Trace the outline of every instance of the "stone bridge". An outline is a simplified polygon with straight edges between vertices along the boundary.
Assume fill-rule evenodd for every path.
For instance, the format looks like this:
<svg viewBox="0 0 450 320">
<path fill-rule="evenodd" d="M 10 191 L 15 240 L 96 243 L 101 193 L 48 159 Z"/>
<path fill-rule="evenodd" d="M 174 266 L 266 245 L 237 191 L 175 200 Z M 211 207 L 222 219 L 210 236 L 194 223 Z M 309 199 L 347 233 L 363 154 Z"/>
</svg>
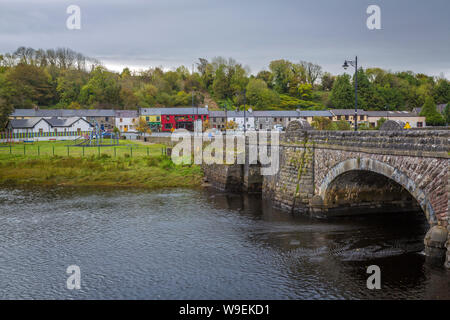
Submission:
<svg viewBox="0 0 450 320">
<path fill-rule="evenodd" d="M 279 150 L 279 170 L 273 175 L 261 176 L 259 164 L 231 165 L 203 165 L 205 174 L 210 183 L 223 190 L 234 191 L 261 192 L 264 198 L 270 199 L 275 206 L 294 212 L 304 213 L 323 218 L 334 216 L 388 212 L 423 212 L 431 227 L 425 238 L 425 251 L 428 256 L 440 258 L 446 256 L 446 266 L 450 268 L 449 209 L 450 180 L 449 169 L 449 145 L 450 131 L 414 130 L 390 131 L 327 131 L 305 130 L 293 120 L 288 128 L 287 132 L 281 136 Z"/>
</svg>

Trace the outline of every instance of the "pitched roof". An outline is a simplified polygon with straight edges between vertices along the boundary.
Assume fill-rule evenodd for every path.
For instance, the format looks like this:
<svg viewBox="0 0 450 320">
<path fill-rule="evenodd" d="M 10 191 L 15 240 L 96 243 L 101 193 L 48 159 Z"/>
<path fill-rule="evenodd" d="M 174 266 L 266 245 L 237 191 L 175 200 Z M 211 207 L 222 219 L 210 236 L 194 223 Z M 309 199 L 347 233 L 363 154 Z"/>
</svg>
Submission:
<svg viewBox="0 0 450 320">
<path fill-rule="evenodd" d="M 134 118 L 138 117 L 138 113 L 137 110 L 117 110 L 115 111 L 115 115 L 116 117 L 127 118 Z"/>
<path fill-rule="evenodd" d="M 78 117 L 73 117 L 71 118 L 67 118 L 63 119 L 55 118 L 46 119 L 49 124 L 53 127 L 69 127 L 73 125 L 76 122 L 80 120 L 87 122 L 88 124 L 92 126 L 90 123 L 82 118 Z"/>
<path fill-rule="evenodd" d="M 324 117 L 331 117 L 334 115 L 328 110 L 303 110 L 305 111 L 300 111 L 300 116 L 305 117 L 315 117 L 319 116 Z"/>
<path fill-rule="evenodd" d="M 337 116 L 341 116 L 354 115 L 355 113 L 355 109 L 334 109 L 330 110 L 333 115 Z M 360 115 L 366 115 L 366 111 L 365 111 L 361 109 L 357 109 L 357 114 Z"/>
<path fill-rule="evenodd" d="M 224 111 L 209 111 L 209 116 L 212 117 L 226 117 L 226 112 Z"/>
<path fill-rule="evenodd" d="M 207 115 L 208 113 L 208 109 L 199 107 L 200 108 L 194 107 L 175 107 L 173 108 L 141 108 L 140 110 L 140 114 L 145 116 L 146 115 L 185 115 L 189 114 L 194 115 L 198 114 L 201 115 Z"/>
<path fill-rule="evenodd" d="M 403 111 L 366 111 L 367 116 L 372 117 L 382 117 L 386 118 L 391 117 L 417 117 L 420 115 L 419 114 L 415 112 Z"/>
<path fill-rule="evenodd" d="M 111 109 L 37 109 L 39 110 L 31 109 L 15 109 L 11 116 L 14 117 L 76 117 L 115 117 L 115 110 Z"/>
<path fill-rule="evenodd" d="M 297 111 L 293 110 L 285 110 L 287 111 L 281 110 L 269 110 L 265 111 L 261 110 L 259 111 L 255 111 L 253 112 L 255 117 L 298 117 L 299 115 L 299 113 Z"/>
<path fill-rule="evenodd" d="M 14 129 L 27 129 L 35 127 L 35 125 L 41 121 L 41 120 L 46 121 L 45 119 L 39 118 L 35 118 L 31 119 L 19 119 L 21 120 L 15 119 L 9 120 L 9 127 L 10 127 Z"/>
</svg>

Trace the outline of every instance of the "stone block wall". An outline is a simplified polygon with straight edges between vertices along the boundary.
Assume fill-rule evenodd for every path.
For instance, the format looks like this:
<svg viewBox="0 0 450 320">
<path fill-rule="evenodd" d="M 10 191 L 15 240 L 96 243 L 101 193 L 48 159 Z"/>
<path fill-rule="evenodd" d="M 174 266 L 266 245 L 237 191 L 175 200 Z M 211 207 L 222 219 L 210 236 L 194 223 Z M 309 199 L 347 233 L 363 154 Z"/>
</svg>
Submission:
<svg viewBox="0 0 450 320">
<path fill-rule="evenodd" d="M 240 192 L 243 187 L 243 169 L 242 165 L 221 165 L 215 164 L 207 165 L 202 165 L 203 171 L 208 182 L 214 187 L 220 190 L 234 192 Z"/>
<path fill-rule="evenodd" d="M 277 174 L 272 176 L 265 176 L 263 186 L 263 197 L 271 200 L 275 206 L 294 212 L 309 213 L 309 202 L 314 195 L 314 153 L 311 147 L 290 146 L 282 148 L 280 155 L 280 168 Z"/>
</svg>

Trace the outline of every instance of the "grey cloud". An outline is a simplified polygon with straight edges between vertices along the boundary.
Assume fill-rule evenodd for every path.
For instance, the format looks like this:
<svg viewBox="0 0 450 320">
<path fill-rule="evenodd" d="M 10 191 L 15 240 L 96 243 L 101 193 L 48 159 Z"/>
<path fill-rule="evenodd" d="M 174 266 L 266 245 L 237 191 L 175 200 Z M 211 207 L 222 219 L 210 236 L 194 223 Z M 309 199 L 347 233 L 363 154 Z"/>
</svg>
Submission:
<svg viewBox="0 0 450 320">
<path fill-rule="evenodd" d="M 343 60 L 358 54 L 364 67 L 377 66 L 394 70 L 411 70 L 437 75 L 443 71 L 450 78 L 450 20 L 448 16 L 450 5 L 448 0 L 413 1 L 405 0 L 347 0 L 343 1 L 329 0 L 266 1 L 244 0 L 213 1 L 209 0 L 103 1 L 70 1 L 46 0 L 37 2 L 21 0 L 10 1 L 0 0 L 0 52 L 13 51 L 19 46 L 26 46 L 48 48 L 65 46 L 103 60 L 106 64 L 119 68 L 124 65 L 143 67 L 162 65 L 170 68 L 181 64 L 190 65 L 199 57 L 230 56 L 247 65 L 255 72 L 265 68 L 271 60 L 281 58 L 315 61 L 334 73 L 340 73 Z M 82 30 L 72 31 L 65 29 L 66 7 L 71 4 L 80 5 L 82 13 Z M 382 30 L 372 32 L 366 28 L 366 8 L 371 4 L 378 4 L 382 10 Z"/>
</svg>

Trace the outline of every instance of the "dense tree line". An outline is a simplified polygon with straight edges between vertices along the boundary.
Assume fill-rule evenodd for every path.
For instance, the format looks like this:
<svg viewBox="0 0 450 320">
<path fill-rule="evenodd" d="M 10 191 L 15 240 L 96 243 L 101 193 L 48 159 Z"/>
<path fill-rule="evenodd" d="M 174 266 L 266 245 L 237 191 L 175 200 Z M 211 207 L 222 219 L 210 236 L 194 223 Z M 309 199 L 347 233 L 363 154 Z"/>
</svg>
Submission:
<svg viewBox="0 0 450 320">
<path fill-rule="evenodd" d="M 321 66 L 310 62 L 302 61 L 297 63 L 281 59 L 270 62 L 268 68 L 252 75 L 249 68 L 232 59 L 218 57 L 211 60 L 200 58 L 194 71 L 182 66 L 174 70 L 164 70 L 162 66 L 132 73 L 127 67 L 120 73 L 109 71 L 98 61 L 66 48 L 44 50 L 21 47 L 14 52 L 0 55 L 0 126 L 4 125 L 8 116 L 14 108 L 30 108 L 35 105 L 52 108 L 102 108 L 135 109 L 139 106 L 144 107 L 200 105 L 206 103 L 212 108 L 224 108 L 233 109 L 244 105 L 248 108 L 259 109 L 298 109 L 352 108 L 354 104 L 354 77 L 345 74 L 336 76 L 322 70 Z M 360 108 L 368 110 L 409 110 L 423 106 L 432 124 L 441 124 L 446 121 L 436 111 L 435 105 L 448 103 L 450 99 L 450 82 L 443 77 L 437 78 L 408 71 L 395 73 L 376 68 L 358 70 L 358 104 Z"/>
</svg>

